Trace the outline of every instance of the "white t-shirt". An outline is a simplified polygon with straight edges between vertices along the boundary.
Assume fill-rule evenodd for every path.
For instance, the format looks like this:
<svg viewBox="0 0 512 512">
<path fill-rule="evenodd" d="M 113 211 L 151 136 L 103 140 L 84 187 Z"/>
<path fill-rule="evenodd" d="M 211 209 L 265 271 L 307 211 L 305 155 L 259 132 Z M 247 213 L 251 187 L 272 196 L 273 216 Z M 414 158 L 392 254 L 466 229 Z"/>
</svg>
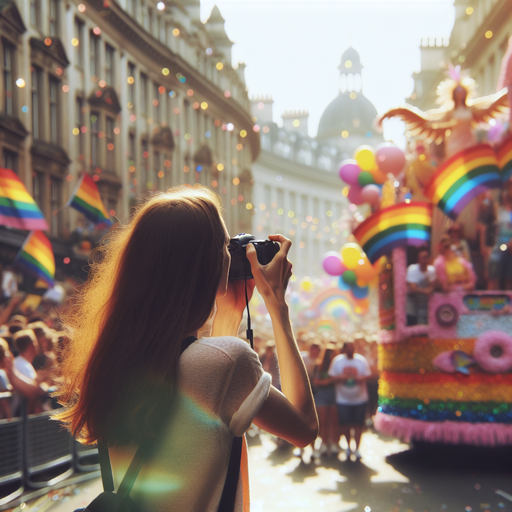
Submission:
<svg viewBox="0 0 512 512">
<path fill-rule="evenodd" d="M 2 289 L 4 297 L 8 297 L 9 298 L 13 296 L 18 290 L 18 286 L 15 274 L 11 271 L 7 270 L 3 272 L 2 279 Z"/>
<path fill-rule="evenodd" d="M 34 368 L 30 362 L 26 360 L 23 356 L 19 355 L 21 356 L 16 357 L 14 361 L 14 365 L 15 369 L 23 375 L 33 380 L 37 380 L 37 374 Z"/>
<path fill-rule="evenodd" d="M 371 370 L 366 358 L 359 354 L 355 354 L 351 360 L 344 353 L 335 357 L 332 362 L 328 372 L 329 376 L 334 377 L 345 375 L 361 378 L 371 376 Z M 349 405 L 356 405 L 364 403 L 368 401 L 368 394 L 366 382 L 359 383 L 352 379 L 342 382 L 335 383 L 336 401 L 338 404 Z"/>
<path fill-rule="evenodd" d="M 434 266 L 428 265 L 425 272 L 421 271 L 419 264 L 412 264 L 408 266 L 406 276 L 406 282 L 417 285 L 418 288 L 426 288 L 435 282 L 437 276 L 436 271 Z M 418 308 L 422 309 L 426 309 L 427 298 L 424 294 L 408 293 L 407 297 L 406 308 L 407 314 L 415 316 L 418 314 Z"/>
<path fill-rule="evenodd" d="M 246 342 L 234 337 L 201 338 L 194 343 L 182 354 L 179 364 L 178 393 L 175 412 L 165 425 L 157 441 L 155 453 L 146 459 L 130 494 L 139 510 L 166 512 L 180 511 L 193 512 L 216 512 L 225 482 L 233 436 L 241 436 L 247 431 L 269 393 L 271 384 L 271 376 L 263 371 L 259 358 Z M 137 446 L 125 446 L 120 448 L 109 448 L 117 490 L 136 451 Z M 241 469 L 236 498 L 235 512 L 249 512 L 249 498 L 247 453 L 245 447 L 242 451 Z"/>
</svg>

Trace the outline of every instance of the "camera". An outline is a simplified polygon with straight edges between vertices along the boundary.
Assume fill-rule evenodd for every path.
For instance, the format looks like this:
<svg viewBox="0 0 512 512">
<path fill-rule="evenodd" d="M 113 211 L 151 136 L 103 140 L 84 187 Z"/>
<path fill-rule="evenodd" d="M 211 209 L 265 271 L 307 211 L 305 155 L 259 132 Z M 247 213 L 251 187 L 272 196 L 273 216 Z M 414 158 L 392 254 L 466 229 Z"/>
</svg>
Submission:
<svg viewBox="0 0 512 512">
<path fill-rule="evenodd" d="M 229 280 L 233 280 L 252 279 L 251 267 L 246 255 L 246 248 L 249 243 L 253 244 L 256 250 L 258 260 L 261 265 L 266 265 L 271 262 L 274 257 L 280 249 L 280 245 L 276 242 L 268 240 L 257 240 L 253 235 L 242 233 L 230 239 L 228 249 L 231 255 L 231 264 L 229 272 Z"/>
</svg>

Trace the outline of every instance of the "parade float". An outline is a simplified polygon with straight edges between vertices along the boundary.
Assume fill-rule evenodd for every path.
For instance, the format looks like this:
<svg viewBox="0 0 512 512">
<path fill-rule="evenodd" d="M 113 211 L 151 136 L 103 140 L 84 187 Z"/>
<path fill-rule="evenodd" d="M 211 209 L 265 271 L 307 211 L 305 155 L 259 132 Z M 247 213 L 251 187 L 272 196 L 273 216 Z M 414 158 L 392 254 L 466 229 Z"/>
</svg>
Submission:
<svg viewBox="0 0 512 512">
<path fill-rule="evenodd" d="M 379 407 L 374 423 L 379 431 L 405 440 L 494 446 L 512 444 L 512 290 L 474 289 L 470 286 L 450 291 L 434 291 L 428 295 L 428 316 L 425 325 L 408 325 L 406 311 L 407 293 L 406 272 L 409 264 L 414 263 L 415 247 L 427 246 L 433 255 L 437 256 L 437 242 L 454 220 L 471 228 L 476 221 L 476 199 L 487 193 L 499 204 L 501 190 L 512 175 L 512 136 L 506 136 L 498 144 L 478 143 L 474 135 L 474 126 L 506 113 L 507 101 L 506 90 L 491 97 L 472 99 L 472 81 L 452 68 L 450 78 L 439 86 L 442 109 L 425 113 L 406 107 L 388 112 L 384 117 L 400 117 L 406 121 L 406 129 L 417 142 L 404 171 L 396 173 L 384 186 L 380 203 L 372 205 L 372 213 L 354 229 L 353 234 L 363 253 L 377 270 L 380 326 L 379 361 L 381 371 L 379 386 Z M 356 169 L 339 169 L 342 179 L 353 186 L 362 185 L 355 175 L 365 172 L 360 164 Z M 374 156 L 378 176 L 385 166 L 386 152 L 380 158 L 378 149 Z M 362 203 L 362 193 L 357 190 L 350 195 Z M 392 192 L 392 199 L 383 197 L 386 185 Z M 363 176 L 364 187 L 376 182 Z M 499 250 L 510 250 L 505 244 Z"/>
</svg>

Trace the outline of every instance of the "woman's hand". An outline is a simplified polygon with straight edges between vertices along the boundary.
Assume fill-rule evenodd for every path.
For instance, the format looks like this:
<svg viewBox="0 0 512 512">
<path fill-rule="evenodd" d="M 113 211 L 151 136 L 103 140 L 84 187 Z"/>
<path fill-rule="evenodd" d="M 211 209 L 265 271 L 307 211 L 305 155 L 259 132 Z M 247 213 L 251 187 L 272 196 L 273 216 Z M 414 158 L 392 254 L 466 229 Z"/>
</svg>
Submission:
<svg viewBox="0 0 512 512">
<path fill-rule="evenodd" d="M 280 306 L 285 305 L 285 292 L 290 278 L 292 274 L 292 265 L 287 256 L 291 246 L 291 241 L 282 235 L 269 235 L 270 240 L 279 242 L 281 246 L 279 251 L 268 265 L 263 266 L 259 263 L 256 250 L 252 244 L 248 244 L 246 251 L 247 257 L 251 265 L 251 270 L 254 277 L 255 283 L 268 308 L 274 306 Z"/>
</svg>

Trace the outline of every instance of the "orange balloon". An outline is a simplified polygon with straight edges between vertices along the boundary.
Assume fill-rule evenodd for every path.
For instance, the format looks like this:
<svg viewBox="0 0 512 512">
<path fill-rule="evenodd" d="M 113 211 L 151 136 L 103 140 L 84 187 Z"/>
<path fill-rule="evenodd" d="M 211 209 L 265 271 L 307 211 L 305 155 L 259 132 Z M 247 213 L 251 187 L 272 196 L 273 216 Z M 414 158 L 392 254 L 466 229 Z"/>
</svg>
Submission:
<svg viewBox="0 0 512 512">
<path fill-rule="evenodd" d="M 386 181 L 387 177 L 387 175 L 379 169 L 377 168 L 370 171 L 377 185 L 378 184 L 382 184 Z"/>
</svg>

